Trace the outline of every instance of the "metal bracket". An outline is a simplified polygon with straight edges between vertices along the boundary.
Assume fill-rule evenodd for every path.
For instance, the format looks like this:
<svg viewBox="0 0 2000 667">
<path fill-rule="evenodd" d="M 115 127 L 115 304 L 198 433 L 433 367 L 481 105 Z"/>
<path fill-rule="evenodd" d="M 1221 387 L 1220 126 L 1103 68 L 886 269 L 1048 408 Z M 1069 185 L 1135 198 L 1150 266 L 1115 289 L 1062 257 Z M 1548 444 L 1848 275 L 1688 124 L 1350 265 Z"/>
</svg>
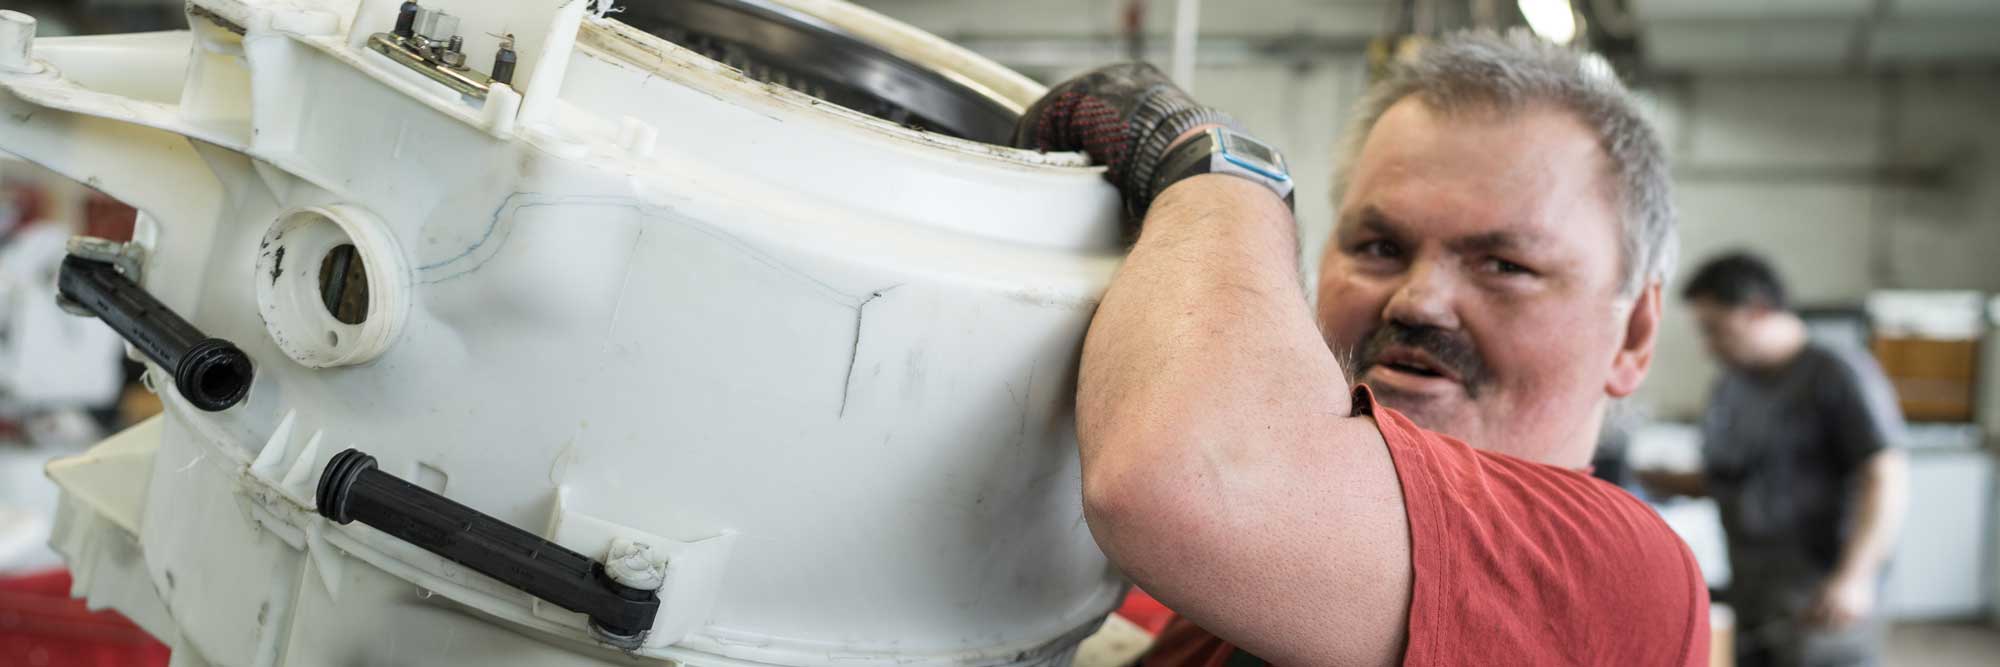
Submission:
<svg viewBox="0 0 2000 667">
<path fill-rule="evenodd" d="M 387 33 L 378 33 L 371 36 L 368 42 L 369 48 L 414 71 L 463 95 L 483 100 L 488 94 L 493 79 L 479 72 L 431 58 L 406 39 Z"/>
</svg>

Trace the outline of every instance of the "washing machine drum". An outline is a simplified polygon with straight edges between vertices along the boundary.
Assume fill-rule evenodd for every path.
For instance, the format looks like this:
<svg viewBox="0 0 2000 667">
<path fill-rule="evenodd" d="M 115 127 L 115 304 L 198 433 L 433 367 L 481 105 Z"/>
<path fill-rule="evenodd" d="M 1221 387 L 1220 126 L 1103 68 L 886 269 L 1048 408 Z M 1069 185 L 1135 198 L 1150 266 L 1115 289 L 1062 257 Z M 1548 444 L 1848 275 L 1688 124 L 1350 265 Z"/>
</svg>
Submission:
<svg viewBox="0 0 2000 667">
<path fill-rule="evenodd" d="M 705 0 L 617 3 L 624 11 L 596 17 L 581 2 L 425 0 L 419 31 L 461 22 L 449 49 L 394 36 L 402 3 L 190 1 L 190 32 L 36 41 L 33 73 L 0 71 L 0 107 L 27 122 L 0 124 L 0 147 L 92 184 L 142 210 L 141 235 L 99 286 L 125 280 L 206 337 L 241 350 L 225 400 L 202 400 L 203 383 L 153 358 L 148 376 L 167 413 L 52 469 L 68 508 L 56 542 L 91 600 L 121 610 L 198 664 L 759 665 L 1064 665 L 1124 591 L 1084 524 L 1071 408 L 1081 339 L 1122 252 L 1117 195 L 1081 157 L 1004 147 L 1015 119 L 1044 89 L 967 51 L 847 3 L 824 0 Z M 519 70 L 504 87 L 480 73 L 501 44 L 518 53 Z"/>
<path fill-rule="evenodd" d="M 755 0 L 685 0 L 677 2 L 635 3 L 624 8 L 615 18 L 736 69 L 757 80 L 784 86 L 842 106 L 909 127 L 994 144 L 1007 144 L 1020 113 L 1016 103 L 953 79 L 952 73 L 914 62 L 807 13 L 783 5 Z"/>
</svg>

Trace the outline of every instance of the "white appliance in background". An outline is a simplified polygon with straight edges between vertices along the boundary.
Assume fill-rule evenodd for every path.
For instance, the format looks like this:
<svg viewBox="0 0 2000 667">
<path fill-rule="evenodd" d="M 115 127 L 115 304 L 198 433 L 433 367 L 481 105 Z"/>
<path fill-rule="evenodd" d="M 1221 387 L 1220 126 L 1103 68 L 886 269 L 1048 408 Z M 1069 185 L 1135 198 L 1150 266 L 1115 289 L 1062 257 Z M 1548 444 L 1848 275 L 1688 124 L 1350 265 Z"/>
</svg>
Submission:
<svg viewBox="0 0 2000 667">
<path fill-rule="evenodd" d="M 1992 538 L 1995 515 L 1995 463 L 1980 424 L 1913 421 L 1909 424 L 1910 506 L 1882 600 L 1892 617 L 1914 620 L 1969 618 L 1988 614 L 1995 596 L 1989 582 L 1994 562 Z M 1874 335 L 1951 341 L 1987 339 L 1985 357 L 1992 359 L 1992 329 L 1987 323 L 1984 294 L 1972 291 L 1887 290 L 1870 293 L 1865 306 Z M 1975 407 L 1975 416 L 1991 420 L 1994 412 Z M 1991 387 L 1996 375 L 1987 371 L 1981 380 Z"/>
<path fill-rule="evenodd" d="M 1957 290 L 1878 290 L 1867 295 L 1865 309 L 1871 326 L 1876 336 L 1909 336 L 1937 339 L 1979 339 L 1986 329 L 1985 295 L 1977 291 Z"/>
<path fill-rule="evenodd" d="M 1910 493 L 1908 512 L 1881 600 L 1892 617 L 1911 620 L 1958 619 L 1981 617 L 1990 612 L 1994 593 L 1986 583 L 1992 571 L 1992 532 L 1994 520 L 1995 462 L 1990 451 L 1980 446 L 1980 432 L 1973 425 L 1911 424 L 1911 442 L 1908 450 Z"/>
<path fill-rule="evenodd" d="M 144 292 L 244 352 L 254 373 L 245 398 L 208 412 L 199 396 L 229 397 L 247 373 L 176 385 L 172 369 L 148 368 L 167 413 L 48 470 L 65 491 L 55 541 L 93 605 L 114 607 L 174 647 L 177 664 L 274 665 L 1064 666 L 1125 590 L 1083 523 L 1071 407 L 1080 340 L 1122 252 L 1116 193 L 1076 154 L 1042 154 L 998 145 L 1042 87 L 973 54 L 847 3 L 827 0 L 686 0 L 656 36 L 629 26 L 663 4 L 602 17 L 583 0 L 425 0 L 406 38 L 397 0 L 191 0 L 188 32 L 33 40 L 28 17 L 0 11 L 0 146 L 139 208 Z M 658 612 L 641 634 L 622 636 L 522 587 L 513 570 L 490 576 L 395 534 L 444 504 L 400 508 L 410 524 L 330 521 L 360 503 L 322 502 L 323 480 L 401 479 L 408 497 L 443 496 L 501 526 L 554 544 L 519 560 L 590 565 L 575 587 L 657 592 Z M 348 447 L 374 455 L 378 469 L 327 468 Z M 496 78 L 504 51 L 516 65 L 509 83 Z M 455 526 L 438 535 L 486 535 Z"/>
<path fill-rule="evenodd" d="M 1981 382 L 1978 392 L 1978 410 L 1989 450 L 2000 449 L 2000 294 L 1995 294 L 1988 300 L 1986 310 L 1988 324 L 1982 346 L 1980 378 Z"/>
<path fill-rule="evenodd" d="M 1710 587 L 1720 589 L 1728 586 L 1733 576 L 1729 562 L 1726 536 L 1723 532 L 1718 504 L 1710 498 L 1673 497 L 1653 503 L 1654 507 L 1688 547 Z M 1689 473 L 1700 472 L 1702 462 L 1700 426 L 1683 422 L 1657 421 L 1641 425 L 1633 430 L 1626 454 L 1627 464 L 1636 470 L 1654 470 Z"/>
<path fill-rule="evenodd" d="M 1984 427 L 1985 451 L 1990 454 L 2000 450 L 2000 294 L 1995 294 L 1988 301 L 1986 311 L 1988 324 L 1982 346 L 1978 410 Z M 1985 505 L 1991 509 L 1988 525 L 1983 535 L 1988 550 L 1987 567 L 1983 574 L 1989 585 L 1987 602 L 1984 611 L 1991 623 L 2000 627 L 2000 492 L 1989 495 Z"/>
<path fill-rule="evenodd" d="M 49 222 L 37 222 L 18 229 L 0 245 L 0 418 L 27 420 L 50 413 L 102 407 L 115 402 L 123 382 L 123 341 L 101 322 L 77 318 L 61 311 L 52 296 L 56 270 L 66 253 L 65 245 L 71 234 L 66 226 Z"/>
</svg>

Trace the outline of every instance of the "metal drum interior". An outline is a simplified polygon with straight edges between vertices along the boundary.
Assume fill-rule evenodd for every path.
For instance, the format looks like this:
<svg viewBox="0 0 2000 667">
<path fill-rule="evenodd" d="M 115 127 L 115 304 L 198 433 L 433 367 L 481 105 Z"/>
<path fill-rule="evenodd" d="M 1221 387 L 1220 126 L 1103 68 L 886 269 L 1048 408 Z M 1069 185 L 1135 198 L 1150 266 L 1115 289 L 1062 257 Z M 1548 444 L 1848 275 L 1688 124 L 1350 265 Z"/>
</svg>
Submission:
<svg viewBox="0 0 2000 667">
<path fill-rule="evenodd" d="M 783 86 L 869 115 L 919 129 L 987 143 L 1007 144 L 1021 109 L 1016 103 L 962 84 L 947 73 L 905 59 L 821 19 L 765 0 L 673 0 L 624 4 L 611 17 L 722 62 L 759 81 Z"/>
</svg>

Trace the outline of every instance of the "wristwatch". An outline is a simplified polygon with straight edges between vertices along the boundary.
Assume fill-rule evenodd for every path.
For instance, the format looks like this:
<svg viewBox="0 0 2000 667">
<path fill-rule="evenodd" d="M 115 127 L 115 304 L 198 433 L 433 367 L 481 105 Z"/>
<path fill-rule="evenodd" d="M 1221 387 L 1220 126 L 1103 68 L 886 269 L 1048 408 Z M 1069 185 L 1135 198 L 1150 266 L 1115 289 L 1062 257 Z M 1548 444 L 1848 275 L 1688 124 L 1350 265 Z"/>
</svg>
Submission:
<svg viewBox="0 0 2000 667">
<path fill-rule="evenodd" d="M 1284 159 L 1275 149 L 1245 134 L 1226 127 L 1214 127 L 1185 141 L 1168 152 L 1154 176 L 1147 201 L 1180 180 L 1200 174 L 1213 173 L 1226 174 L 1246 179 L 1268 187 L 1292 209 L 1294 184 Z"/>
</svg>

